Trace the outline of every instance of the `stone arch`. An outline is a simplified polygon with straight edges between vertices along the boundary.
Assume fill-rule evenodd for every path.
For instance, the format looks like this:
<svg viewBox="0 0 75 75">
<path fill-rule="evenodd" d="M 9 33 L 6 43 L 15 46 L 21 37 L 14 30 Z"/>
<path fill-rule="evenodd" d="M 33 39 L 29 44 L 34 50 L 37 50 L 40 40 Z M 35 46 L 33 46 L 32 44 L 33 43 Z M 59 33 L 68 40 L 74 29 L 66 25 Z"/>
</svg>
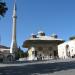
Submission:
<svg viewBox="0 0 75 75">
<path fill-rule="evenodd" d="M 7 60 L 10 61 L 14 60 L 13 59 L 13 54 L 12 56 L 11 54 L 7 56 Z"/>
<path fill-rule="evenodd" d="M 38 46 L 38 50 L 41 51 L 43 50 L 43 47 L 42 46 Z"/>
</svg>

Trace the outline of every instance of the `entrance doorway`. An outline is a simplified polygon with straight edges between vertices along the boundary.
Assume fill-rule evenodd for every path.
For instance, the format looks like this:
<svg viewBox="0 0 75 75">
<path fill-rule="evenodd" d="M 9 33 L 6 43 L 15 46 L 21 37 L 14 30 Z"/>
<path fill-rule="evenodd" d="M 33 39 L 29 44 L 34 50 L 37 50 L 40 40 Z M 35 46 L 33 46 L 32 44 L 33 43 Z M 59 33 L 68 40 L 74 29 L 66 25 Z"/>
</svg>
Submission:
<svg viewBox="0 0 75 75">
<path fill-rule="evenodd" d="M 58 52 L 56 51 L 54 51 L 54 58 L 57 58 L 58 56 Z"/>
</svg>

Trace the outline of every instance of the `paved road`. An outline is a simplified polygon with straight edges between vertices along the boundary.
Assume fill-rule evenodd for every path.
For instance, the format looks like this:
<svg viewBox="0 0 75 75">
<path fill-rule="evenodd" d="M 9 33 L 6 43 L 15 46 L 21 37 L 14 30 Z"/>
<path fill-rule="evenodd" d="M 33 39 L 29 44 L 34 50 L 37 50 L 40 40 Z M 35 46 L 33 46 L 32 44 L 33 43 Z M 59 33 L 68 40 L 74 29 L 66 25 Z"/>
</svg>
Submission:
<svg viewBox="0 0 75 75">
<path fill-rule="evenodd" d="M 1 65 L 0 70 L 0 75 L 75 75 L 75 61 L 67 61 L 69 62 L 65 61 L 67 62 L 63 61 L 65 62 L 59 62 L 58 59 L 55 63 L 55 61 L 49 61 L 48 63 L 48 60 L 45 64 L 45 62 L 40 62 L 30 63 L 16 64 L 7 64 L 9 65 L 5 64 L 3 65 L 5 66 L 1 66 L 2 65 L 4 64 L 0 64 L 0 67 Z"/>
</svg>

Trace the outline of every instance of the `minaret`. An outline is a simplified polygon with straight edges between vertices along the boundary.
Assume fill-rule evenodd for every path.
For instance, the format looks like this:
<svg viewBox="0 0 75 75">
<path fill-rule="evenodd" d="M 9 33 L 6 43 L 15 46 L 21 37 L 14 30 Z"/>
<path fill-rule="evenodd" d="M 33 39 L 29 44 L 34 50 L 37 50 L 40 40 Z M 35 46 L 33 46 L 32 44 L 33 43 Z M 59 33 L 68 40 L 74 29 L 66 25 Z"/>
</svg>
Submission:
<svg viewBox="0 0 75 75">
<path fill-rule="evenodd" d="M 16 0 L 14 0 L 14 4 L 13 13 L 12 20 L 13 18 L 13 22 L 12 35 L 12 40 L 11 44 L 10 51 L 11 54 L 15 52 L 17 50 L 17 46 L 16 37 L 16 18 L 17 20 L 16 11 Z"/>
</svg>

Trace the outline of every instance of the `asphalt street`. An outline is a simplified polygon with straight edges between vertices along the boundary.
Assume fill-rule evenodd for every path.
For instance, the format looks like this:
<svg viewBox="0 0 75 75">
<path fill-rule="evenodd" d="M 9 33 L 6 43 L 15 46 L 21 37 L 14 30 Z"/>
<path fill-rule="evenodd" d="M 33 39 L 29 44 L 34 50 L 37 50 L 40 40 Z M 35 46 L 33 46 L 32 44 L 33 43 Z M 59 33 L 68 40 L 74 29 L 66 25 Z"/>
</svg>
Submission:
<svg viewBox="0 0 75 75">
<path fill-rule="evenodd" d="M 75 61 L 74 60 L 72 61 L 67 61 L 63 60 L 65 61 L 53 60 L 55 61 L 50 61 L 36 62 L 27 63 L 15 64 L 0 64 L 0 75 L 75 75 Z"/>
</svg>

